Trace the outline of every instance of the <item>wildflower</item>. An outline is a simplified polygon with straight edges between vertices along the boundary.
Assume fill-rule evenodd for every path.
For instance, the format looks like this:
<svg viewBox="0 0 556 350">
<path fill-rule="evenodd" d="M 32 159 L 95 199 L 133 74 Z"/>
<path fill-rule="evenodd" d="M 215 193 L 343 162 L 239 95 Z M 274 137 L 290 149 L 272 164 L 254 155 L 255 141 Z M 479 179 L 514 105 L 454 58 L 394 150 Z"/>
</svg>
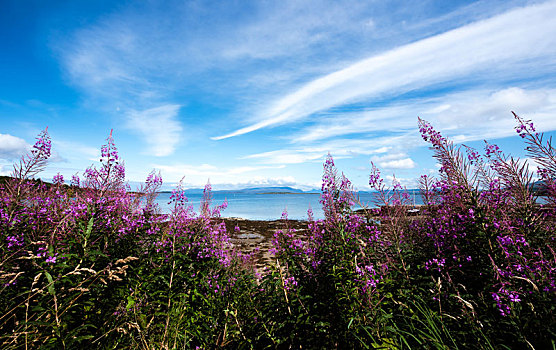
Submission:
<svg viewBox="0 0 556 350">
<path fill-rule="evenodd" d="M 72 175 L 72 179 L 70 183 L 71 186 L 75 187 L 79 187 L 80 185 L 80 179 L 78 175 L 77 174 L 73 174 L 75 175 Z"/>
<path fill-rule="evenodd" d="M 32 154 L 39 159 L 46 159 L 50 157 L 51 151 L 51 141 L 47 131 L 48 131 L 48 127 L 43 131 L 41 132 L 37 138 L 37 140 L 33 147 L 31 151 Z"/>
<path fill-rule="evenodd" d="M 518 297 L 520 296 L 516 293 L 509 293 L 508 297 L 511 302 L 519 302 L 522 300 Z"/>
<path fill-rule="evenodd" d="M 287 290 L 294 290 L 297 286 L 298 284 L 295 278 L 294 276 L 284 279 L 284 288 Z"/>
<path fill-rule="evenodd" d="M 56 185 L 60 185 L 64 184 L 64 179 L 62 174 L 58 173 L 53 178 L 53 183 Z"/>
</svg>

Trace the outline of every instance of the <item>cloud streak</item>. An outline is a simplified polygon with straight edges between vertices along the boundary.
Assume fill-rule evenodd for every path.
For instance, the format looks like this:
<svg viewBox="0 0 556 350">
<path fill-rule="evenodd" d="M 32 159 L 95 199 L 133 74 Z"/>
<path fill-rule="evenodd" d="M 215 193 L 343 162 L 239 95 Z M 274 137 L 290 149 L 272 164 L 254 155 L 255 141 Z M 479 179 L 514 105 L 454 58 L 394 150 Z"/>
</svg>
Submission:
<svg viewBox="0 0 556 350">
<path fill-rule="evenodd" d="M 398 135 L 394 135 L 372 138 L 348 139 L 339 139 L 291 148 L 286 148 L 278 150 L 247 155 L 240 159 L 254 159 L 264 164 L 299 164 L 309 162 L 322 162 L 327 153 L 331 153 L 335 159 L 350 158 L 356 157 L 360 155 L 372 155 L 395 151 L 402 148 L 410 148 L 420 143 L 420 137 L 414 132 Z M 392 145 L 396 145 L 395 149 Z"/>
<path fill-rule="evenodd" d="M 436 86 L 442 84 L 472 82 L 478 79 L 478 75 L 488 72 L 490 83 L 506 80 L 533 77 L 554 68 L 554 57 L 556 53 L 556 37 L 545 33 L 556 33 L 556 2 L 552 2 L 516 9 L 482 21 L 474 23 L 376 55 L 355 63 L 348 67 L 314 80 L 292 93 L 280 98 L 259 114 L 260 121 L 224 135 L 213 137 L 214 141 L 250 133 L 260 129 L 299 121 L 319 112 L 365 99 L 367 101 L 379 100 L 385 96 L 398 96 L 407 92 Z"/>
<path fill-rule="evenodd" d="M 417 120 L 418 116 L 432 123 L 435 128 L 458 143 L 481 140 L 491 140 L 515 135 L 513 129 L 515 122 L 510 112 L 512 110 L 525 117 L 533 119 L 539 131 L 556 130 L 556 89 L 524 89 L 511 87 L 496 91 L 480 90 L 449 94 L 444 96 L 405 101 L 392 105 L 363 112 L 341 113 L 337 115 L 325 118 L 307 127 L 297 134 L 290 136 L 291 146 L 278 150 L 264 152 L 243 156 L 247 159 L 255 159 L 266 164 L 295 164 L 313 161 L 320 161 L 327 152 L 343 158 L 350 158 L 359 155 L 376 155 L 370 158 L 382 168 L 401 169 L 411 169 L 417 165 L 404 152 L 426 145 L 417 133 Z"/>
<path fill-rule="evenodd" d="M 499 90 L 479 90 L 459 92 L 437 97 L 431 97 L 394 103 L 385 107 L 375 108 L 362 112 L 340 112 L 331 117 L 323 118 L 290 138 L 293 144 L 303 144 L 336 137 L 356 134 L 362 137 L 372 137 L 385 132 L 409 132 L 415 130 L 418 116 L 431 122 L 440 130 L 453 134 L 456 130 L 461 134 L 466 134 L 469 140 L 493 139 L 512 135 L 512 129 L 514 122 L 510 111 L 535 119 L 542 127 L 543 131 L 556 129 L 556 121 L 553 117 L 556 112 L 556 89 L 525 89 L 514 87 Z"/>
<path fill-rule="evenodd" d="M 127 114 L 126 127 L 139 134 L 148 145 L 147 154 L 153 155 L 158 157 L 167 156 L 173 153 L 181 138 L 183 129 L 178 119 L 179 110 L 181 105 L 169 104 L 140 111 L 132 111 Z"/>
</svg>

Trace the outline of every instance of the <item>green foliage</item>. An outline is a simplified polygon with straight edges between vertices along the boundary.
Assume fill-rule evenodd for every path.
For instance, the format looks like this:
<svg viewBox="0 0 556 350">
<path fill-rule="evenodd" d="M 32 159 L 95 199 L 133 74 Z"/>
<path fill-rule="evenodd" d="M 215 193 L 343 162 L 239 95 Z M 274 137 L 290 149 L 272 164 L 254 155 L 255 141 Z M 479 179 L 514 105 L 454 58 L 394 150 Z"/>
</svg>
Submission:
<svg viewBox="0 0 556 350">
<path fill-rule="evenodd" d="M 153 201 L 161 180 L 153 171 L 139 193 L 130 194 L 123 186 L 124 168 L 118 160 L 111 136 L 103 150 L 102 169 L 88 168 L 84 185 L 63 186 L 63 177 L 50 186 L 26 179 L 44 166 L 50 152 L 48 135 L 44 131 L 32 153 L 16 169 L 17 178 L 4 181 L 0 186 L 0 346 L 4 349 L 42 348 L 46 349 L 103 348 L 142 349 L 224 348 L 233 349 L 294 348 L 317 349 L 339 348 L 360 349 L 467 349 L 556 348 L 555 249 L 553 228 L 556 217 L 555 206 L 537 206 L 530 192 L 531 175 L 519 162 L 502 155 L 495 146 L 486 146 L 490 165 L 474 151 L 466 148 L 467 156 L 422 120 L 421 130 L 442 165 L 441 182 L 424 181 L 426 204 L 417 218 L 408 216 L 407 198 L 397 182 L 390 191 L 385 186 L 377 168 L 373 167 L 369 183 L 377 190 L 382 209 L 367 209 L 365 218 L 350 211 L 354 198 L 349 180 L 338 175 L 331 157 L 326 158 L 322 199 L 326 220 L 308 222 L 308 231 L 297 232 L 291 228 L 284 212 L 282 229 L 273 238 L 274 264 L 257 271 L 249 257 L 236 251 L 218 214 L 223 206 L 210 209 L 210 184 L 206 188 L 200 216 L 194 215 L 180 187 L 172 194 L 173 210 L 169 215 L 158 214 Z M 531 132 L 532 124 L 521 121 L 518 130 L 544 168 L 540 171 L 549 200 L 556 201 L 556 178 L 553 147 Z"/>
</svg>

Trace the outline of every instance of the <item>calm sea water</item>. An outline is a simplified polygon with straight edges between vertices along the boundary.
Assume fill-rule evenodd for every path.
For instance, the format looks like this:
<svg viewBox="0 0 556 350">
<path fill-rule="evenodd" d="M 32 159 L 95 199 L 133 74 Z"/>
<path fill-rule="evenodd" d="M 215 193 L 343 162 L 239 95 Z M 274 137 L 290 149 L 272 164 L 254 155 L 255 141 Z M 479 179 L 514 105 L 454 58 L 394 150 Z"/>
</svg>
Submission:
<svg viewBox="0 0 556 350">
<path fill-rule="evenodd" d="M 320 202 L 320 194 L 300 194 L 296 193 L 280 194 L 259 194 L 234 192 L 230 193 L 221 193 L 215 192 L 213 195 L 213 206 L 221 204 L 226 198 L 228 202 L 228 208 L 222 212 L 222 217 L 239 217 L 252 220 L 274 220 L 280 218 L 284 210 L 287 210 L 289 219 L 307 220 L 307 210 L 311 207 L 315 219 L 323 219 L 323 214 Z M 163 212 L 168 213 L 170 210 L 169 202 L 171 193 L 160 193 L 157 198 L 157 202 L 161 208 Z M 202 198 L 202 194 L 188 194 L 187 196 L 190 204 L 198 214 L 200 203 Z M 360 202 L 369 207 L 373 207 L 373 200 L 375 195 L 372 193 L 360 193 L 359 198 Z M 418 193 L 415 197 L 415 204 L 423 204 Z M 354 209 L 360 207 L 356 205 Z"/>
</svg>

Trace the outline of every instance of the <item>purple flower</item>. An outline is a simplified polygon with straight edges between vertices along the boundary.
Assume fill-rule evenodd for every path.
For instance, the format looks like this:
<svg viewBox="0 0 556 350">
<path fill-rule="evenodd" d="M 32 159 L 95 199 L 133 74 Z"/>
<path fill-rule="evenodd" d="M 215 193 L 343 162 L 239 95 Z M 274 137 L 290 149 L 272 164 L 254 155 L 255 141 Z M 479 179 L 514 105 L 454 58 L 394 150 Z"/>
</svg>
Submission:
<svg viewBox="0 0 556 350">
<path fill-rule="evenodd" d="M 294 276 L 284 279 L 284 288 L 287 290 L 295 290 L 298 284 Z"/>
<path fill-rule="evenodd" d="M 520 298 L 519 300 L 519 295 L 516 293 L 510 293 L 508 296 L 510 301 L 513 302 L 520 302 L 521 300 Z"/>
<path fill-rule="evenodd" d="M 78 175 L 77 174 L 73 174 L 75 175 L 72 175 L 72 179 L 70 183 L 71 186 L 75 187 L 79 187 L 80 185 L 80 179 Z"/>
<path fill-rule="evenodd" d="M 40 133 L 35 144 L 34 145 L 31 151 L 33 155 L 39 159 L 46 159 L 50 157 L 51 153 L 51 142 L 50 138 L 48 134 L 48 126 L 46 129 Z"/>
<path fill-rule="evenodd" d="M 53 183 L 56 185 L 60 185 L 64 184 L 64 179 L 62 174 L 58 173 L 53 178 Z"/>
</svg>

